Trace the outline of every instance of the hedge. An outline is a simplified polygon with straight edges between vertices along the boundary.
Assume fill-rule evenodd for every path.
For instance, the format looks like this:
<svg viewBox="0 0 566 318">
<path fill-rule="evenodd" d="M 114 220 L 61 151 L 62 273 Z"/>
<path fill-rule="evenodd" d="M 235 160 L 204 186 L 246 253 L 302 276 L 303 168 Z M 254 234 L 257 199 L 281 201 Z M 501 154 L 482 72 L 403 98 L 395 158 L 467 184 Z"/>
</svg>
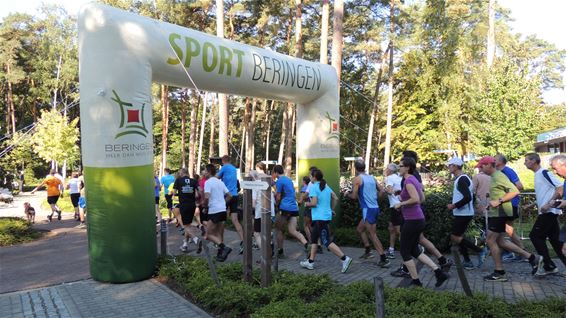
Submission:
<svg viewBox="0 0 566 318">
<path fill-rule="evenodd" d="M 274 274 L 272 287 L 260 288 L 260 272 L 254 269 L 252 283 L 242 282 L 242 267 L 240 263 L 224 264 L 217 268 L 222 287 L 216 287 L 210 275 L 205 259 L 184 255 L 176 258 L 161 259 L 159 274 L 160 280 L 166 282 L 213 315 L 224 317 L 374 317 L 375 310 L 373 285 L 365 280 L 347 285 L 339 285 L 327 275 L 306 275 L 282 271 Z M 438 292 L 423 288 L 402 289 L 385 287 L 385 312 L 387 317 L 535 317 L 563 317 L 566 310 L 566 302 L 560 299 L 552 298 L 541 301 L 524 301 L 514 304 L 509 304 L 500 299 L 492 299 L 482 294 L 469 298 L 460 293 Z"/>
</svg>

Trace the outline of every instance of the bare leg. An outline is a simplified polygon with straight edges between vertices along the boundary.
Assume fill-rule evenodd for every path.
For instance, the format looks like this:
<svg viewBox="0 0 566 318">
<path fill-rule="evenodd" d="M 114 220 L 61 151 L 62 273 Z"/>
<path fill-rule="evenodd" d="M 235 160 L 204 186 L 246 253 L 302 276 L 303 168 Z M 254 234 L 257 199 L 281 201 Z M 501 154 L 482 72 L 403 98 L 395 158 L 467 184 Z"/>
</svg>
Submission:
<svg viewBox="0 0 566 318">
<path fill-rule="evenodd" d="M 431 258 L 426 255 L 425 253 L 421 253 L 418 258 L 418 260 L 432 269 L 433 271 L 439 268 L 439 266 L 434 263 Z"/>
<path fill-rule="evenodd" d="M 364 247 L 368 247 L 370 246 L 368 237 L 365 231 L 366 231 L 365 223 L 362 219 L 358 224 L 358 225 L 356 229 L 360 236 L 362 240 Z"/>
<path fill-rule="evenodd" d="M 397 230 L 397 226 L 394 226 L 390 221 L 388 226 L 389 236 L 389 242 L 390 240 L 389 246 L 390 248 L 394 248 L 396 242 L 397 234 L 398 236 Z"/>
<path fill-rule="evenodd" d="M 311 242 L 311 222 L 312 222 L 310 218 L 308 217 L 304 217 L 303 222 L 304 220 L 304 228 L 306 236 L 309 242 Z"/>
<path fill-rule="evenodd" d="M 425 237 L 424 234 L 421 233 L 420 237 L 419 238 L 419 243 L 428 251 L 436 257 L 439 258 L 443 256 L 439 251 L 434 245 L 434 244 Z"/>
<path fill-rule="evenodd" d="M 486 243 L 490 249 L 495 265 L 495 270 L 503 270 L 502 262 L 501 257 L 501 251 L 497 242 L 498 238 L 503 235 L 500 233 L 493 232 L 488 230 L 487 238 Z"/>
<path fill-rule="evenodd" d="M 416 267 L 416 265 L 413 259 L 412 259 L 408 261 L 404 261 L 403 263 L 407 268 L 412 279 L 419 279 L 418 273 Z"/>
<path fill-rule="evenodd" d="M 230 213 L 231 219 L 234 226 L 239 236 L 241 241 L 243 241 L 243 229 L 238 219 L 238 213 Z"/>
<path fill-rule="evenodd" d="M 161 213 L 159 207 L 159 205 L 157 204 L 155 204 L 155 210 L 158 221 L 161 222 L 162 218 Z"/>
<path fill-rule="evenodd" d="M 530 253 L 511 242 L 507 241 L 501 234 L 497 239 L 497 244 L 498 242 L 499 247 L 503 248 L 506 250 L 519 254 L 525 258 L 529 258 L 532 254 Z"/>
<path fill-rule="evenodd" d="M 276 220 L 274 226 L 276 230 L 276 233 L 277 245 L 279 249 L 283 249 L 284 243 L 284 234 L 283 232 L 285 227 L 285 223 L 287 223 L 284 216 L 279 215 Z"/>
<path fill-rule="evenodd" d="M 513 221 L 510 221 L 506 223 L 505 231 L 509 236 L 514 244 L 524 250 L 524 245 L 522 241 L 516 233 L 516 231 L 514 231 L 513 225 Z"/>
<path fill-rule="evenodd" d="M 340 258 L 341 258 L 345 255 L 339 247 L 339 246 L 334 243 L 330 243 L 328 247 L 329 250 L 335 255 Z"/>
<path fill-rule="evenodd" d="M 288 229 L 289 233 L 297 239 L 302 245 L 307 244 L 307 240 L 305 238 L 301 233 L 296 230 L 297 226 L 297 217 L 291 217 L 288 223 Z M 281 246 L 282 248 L 282 245 L 278 245 Z"/>
<path fill-rule="evenodd" d="M 375 249 L 378 251 L 379 255 L 383 255 L 384 253 L 384 249 L 376 233 L 376 225 L 374 224 L 365 223 L 365 227 L 373 244 Z"/>
</svg>

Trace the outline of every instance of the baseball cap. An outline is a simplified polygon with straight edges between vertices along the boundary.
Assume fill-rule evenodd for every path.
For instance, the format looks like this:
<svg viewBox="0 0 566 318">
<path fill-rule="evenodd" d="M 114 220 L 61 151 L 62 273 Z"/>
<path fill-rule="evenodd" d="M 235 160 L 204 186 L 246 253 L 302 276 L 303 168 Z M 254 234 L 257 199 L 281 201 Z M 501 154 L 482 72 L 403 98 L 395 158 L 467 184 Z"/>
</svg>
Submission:
<svg viewBox="0 0 566 318">
<path fill-rule="evenodd" d="M 460 167 L 464 165 L 464 161 L 457 157 L 453 157 L 455 158 L 451 158 L 447 163 L 447 165 L 453 165 L 460 166 Z"/>
<path fill-rule="evenodd" d="M 478 162 L 476 166 L 476 168 L 479 168 L 483 166 L 484 165 L 491 164 L 495 163 L 495 158 L 491 156 L 483 156 Z"/>
</svg>

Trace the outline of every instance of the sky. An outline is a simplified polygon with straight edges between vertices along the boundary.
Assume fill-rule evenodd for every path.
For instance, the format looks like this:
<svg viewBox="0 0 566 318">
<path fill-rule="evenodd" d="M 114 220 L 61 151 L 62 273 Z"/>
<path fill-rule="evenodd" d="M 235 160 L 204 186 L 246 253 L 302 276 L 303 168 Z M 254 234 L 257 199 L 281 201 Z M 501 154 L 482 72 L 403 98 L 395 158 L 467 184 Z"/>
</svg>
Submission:
<svg viewBox="0 0 566 318">
<path fill-rule="evenodd" d="M 511 10 L 511 17 L 515 20 L 511 24 L 513 30 L 524 35 L 529 35 L 534 34 L 538 37 L 554 44 L 561 49 L 566 49 L 566 37 L 563 32 L 566 30 L 566 19 L 562 16 L 566 10 L 566 0 L 496 0 L 498 4 Z M 62 4 L 70 14 L 76 15 L 81 5 L 90 2 L 89 0 L 0 0 L 0 22 L 7 14 L 15 12 L 25 12 L 31 14 L 36 14 L 41 3 L 56 4 Z M 544 97 L 547 102 L 553 103 L 566 102 L 566 91 L 562 90 L 557 90 L 545 93 Z"/>
</svg>

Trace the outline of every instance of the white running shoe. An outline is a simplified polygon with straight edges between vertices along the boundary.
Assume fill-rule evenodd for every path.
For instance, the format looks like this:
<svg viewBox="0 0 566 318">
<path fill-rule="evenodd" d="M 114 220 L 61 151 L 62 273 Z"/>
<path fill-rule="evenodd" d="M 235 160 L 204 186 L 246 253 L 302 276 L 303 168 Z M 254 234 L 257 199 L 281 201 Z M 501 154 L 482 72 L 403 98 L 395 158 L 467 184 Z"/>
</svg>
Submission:
<svg viewBox="0 0 566 318">
<path fill-rule="evenodd" d="M 184 252 L 188 252 L 188 244 L 185 242 L 180 248 L 181 251 Z"/>
<path fill-rule="evenodd" d="M 302 261 L 301 260 L 300 265 L 302 267 L 310 270 L 314 270 L 314 262 L 310 263 L 308 259 L 306 259 Z"/>
<path fill-rule="evenodd" d="M 345 257 L 347 258 L 343 261 L 342 262 L 342 268 L 341 272 L 344 273 L 348 270 L 351 264 L 352 260 L 352 258 L 348 256 Z"/>
</svg>

